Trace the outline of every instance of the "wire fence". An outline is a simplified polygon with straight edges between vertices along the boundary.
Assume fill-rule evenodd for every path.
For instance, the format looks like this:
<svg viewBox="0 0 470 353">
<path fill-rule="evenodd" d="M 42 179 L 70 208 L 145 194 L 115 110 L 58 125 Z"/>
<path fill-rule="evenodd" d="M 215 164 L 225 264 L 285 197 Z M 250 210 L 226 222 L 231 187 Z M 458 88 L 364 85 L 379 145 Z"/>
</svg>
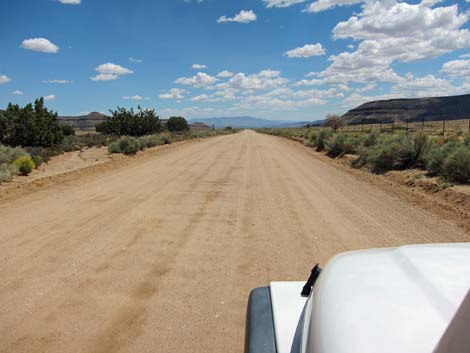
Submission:
<svg viewBox="0 0 470 353">
<path fill-rule="evenodd" d="M 398 120 L 384 122 L 376 120 L 364 119 L 361 122 L 345 125 L 340 128 L 341 131 L 346 132 L 358 132 L 369 133 L 373 131 L 378 131 L 381 133 L 397 133 L 414 134 L 422 132 L 427 135 L 440 136 L 445 137 L 451 135 L 456 135 L 470 133 L 470 119 L 452 120 L 427 121 L 423 120 L 419 122 L 415 121 L 411 122 Z"/>
</svg>

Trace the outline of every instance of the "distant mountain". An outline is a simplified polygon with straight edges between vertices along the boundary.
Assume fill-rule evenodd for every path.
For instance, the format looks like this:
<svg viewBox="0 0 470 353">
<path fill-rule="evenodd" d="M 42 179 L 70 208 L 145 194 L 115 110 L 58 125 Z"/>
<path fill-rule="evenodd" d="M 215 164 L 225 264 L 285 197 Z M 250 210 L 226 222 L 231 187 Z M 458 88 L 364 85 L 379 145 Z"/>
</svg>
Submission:
<svg viewBox="0 0 470 353">
<path fill-rule="evenodd" d="M 238 117 L 218 117 L 210 118 L 190 119 L 191 122 L 201 122 L 206 124 L 210 126 L 214 125 L 216 129 L 217 128 L 223 128 L 229 126 L 236 128 L 245 128 L 249 129 L 264 128 L 278 128 L 297 127 L 301 127 L 313 123 L 311 122 L 279 121 L 273 120 L 262 119 L 249 116 L 240 116 Z"/>
<path fill-rule="evenodd" d="M 428 98 L 406 99 L 397 99 L 374 101 L 363 104 L 358 107 L 351 110 L 343 116 L 348 123 L 359 123 L 363 120 L 372 120 L 385 122 L 390 122 L 393 120 L 426 121 L 467 119 L 470 118 L 470 94 L 465 95 Z"/>
<path fill-rule="evenodd" d="M 94 130 L 96 126 L 100 123 L 104 122 L 107 118 L 107 116 L 103 114 L 96 112 L 89 113 L 91 114 L 80 116 L 59 116 L 59 123 L 68 125 L 72 126 L 75 130 Z"/>
</svg>

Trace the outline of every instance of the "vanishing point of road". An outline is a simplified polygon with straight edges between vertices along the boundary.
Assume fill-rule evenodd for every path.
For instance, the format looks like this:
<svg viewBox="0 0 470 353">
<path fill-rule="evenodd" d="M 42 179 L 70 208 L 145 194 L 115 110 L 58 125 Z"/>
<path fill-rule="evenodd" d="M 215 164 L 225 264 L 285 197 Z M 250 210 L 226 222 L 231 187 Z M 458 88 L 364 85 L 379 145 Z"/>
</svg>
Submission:
<svg viewBox="0 0 470 353">
<path fill-rule="evenodd" d="M 12 200 L 0 201 L 0 352 L 94 353 L 115 352 L 241 353 L 243 348 L 246 301 L 251 288 L 265 285 L 272 280 L 305 280 L 314 262 L 325 263 L 331 256 L 346 250 L 427 242 L 448 242 L 468 240 L 469 236 L 464 230 L 355 177 L 316 157 L 306 148 L 295 142 L 250 131 L 177 145 L 121 166 L 40 189 Z"/>
</svg>

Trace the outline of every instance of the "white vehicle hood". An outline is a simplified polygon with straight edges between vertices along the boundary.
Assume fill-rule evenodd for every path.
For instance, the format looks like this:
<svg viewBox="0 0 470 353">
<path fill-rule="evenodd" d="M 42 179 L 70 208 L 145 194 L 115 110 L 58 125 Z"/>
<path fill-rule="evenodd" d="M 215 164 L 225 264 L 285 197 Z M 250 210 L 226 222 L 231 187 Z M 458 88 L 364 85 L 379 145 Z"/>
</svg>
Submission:
<svg viewBox="0 0 470 353">
<path fill-rule="evenodd" d="M 301 351 L 310 353 L 432 353 L 470 288 L 470 244 L 446 244 L 444 245 L 430 245 L 408 246 L 391 249 L 371 250 L 346 253 L 336 257 L 328 263 L 315 286 L 311 297 L 312 307 L 308 341 Z"/>
</svg>

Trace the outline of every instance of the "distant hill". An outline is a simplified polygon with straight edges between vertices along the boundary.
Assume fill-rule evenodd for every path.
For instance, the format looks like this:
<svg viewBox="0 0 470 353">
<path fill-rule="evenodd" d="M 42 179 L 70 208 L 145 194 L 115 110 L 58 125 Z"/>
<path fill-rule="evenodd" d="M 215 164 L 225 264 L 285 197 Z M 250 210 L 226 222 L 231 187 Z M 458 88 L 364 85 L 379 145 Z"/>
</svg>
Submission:
<svg viewBox="0 0 470 353">
<path fill-rule="evenodd" d="M 88 130 L 94 130 L 96 126 L 106 120 L 107 116 L 103 114 L 97 112 L 93 112 L 83 116 L 59 116 L 59 123 L 69 125 L 73 127 L 74 129 L 87 131 Z"/>
<path fill-rule="evenodd" d="M 394 119 L 403 121 L 407 120 L 412 121 L 426 121 L 470 119 L 470 94 L 465 95 L 441 97 L 409 99 L 397 99 L 374 101 L 363 104 L 356 108 L 349 111 L 343 116 L 348 124 L 355 123 L 359 123 L 364 119 L 381 121 L 385 123 L 390 122 Z"/>
<path fill-rule="evenodd" d="M 263 119 L 247 116 L 240 116 L 238 117 L 218 117 L 210 118 L 190 119 L 191 122 L 201 122 L 206 124 L 210 126 L 214 125 L 216 129 L 217 128 L 223 128 L 229 126 L 236 128 L 245 128 L 249 129 L 262 128 L 274 128 L 301 127 L 313 122 L 311 122 L 280 121 Z"/>
</svg>

